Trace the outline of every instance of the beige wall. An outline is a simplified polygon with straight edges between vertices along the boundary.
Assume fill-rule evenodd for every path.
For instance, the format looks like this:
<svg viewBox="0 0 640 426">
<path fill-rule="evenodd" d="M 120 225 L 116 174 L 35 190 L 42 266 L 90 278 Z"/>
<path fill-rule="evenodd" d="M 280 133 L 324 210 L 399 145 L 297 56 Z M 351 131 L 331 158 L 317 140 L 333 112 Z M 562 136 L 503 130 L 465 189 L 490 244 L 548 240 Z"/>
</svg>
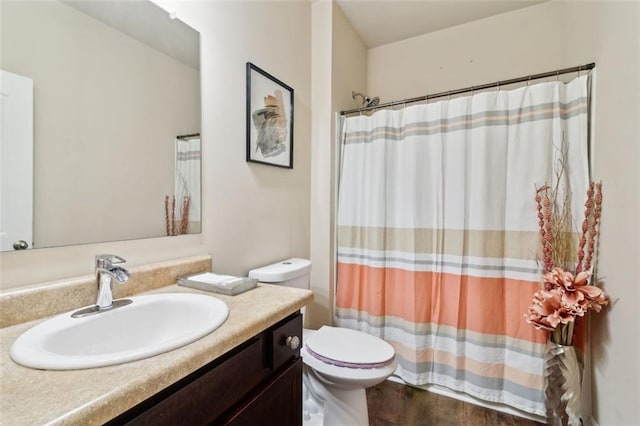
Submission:
<svg viewBox="0 0 640 426">
<path fill-rule="evenodd" d="M 640 114 L 640 2 L 565 2 L 553 1 L 547 3 L 369 50 L 368 75 L 368 91 L 388 101 L 417 96 L 593 62 L 597 64 L 595 113 L 594 180 L 602 180 L 604 187 L 604 201 L 598 266 L 603 286 L 614 302 L 607 310 L 592 317 L 593 399 L 593 416 L 600 425 L 636 425 L 640 416 L 638 397 L 640 393 L 640 341 L 637 337 L 640 324 L 637 308 L 640 301 L 636 270 L 640 254 L 640 197 L 640 132 L 638 118 Z"/>
<path fill-rule="evenodd" d="M 312 5 L 312 71 L 311 75 L 313 108 L 312 113 L 312 153 L 311 180 L 310 251 L 312 264 L 311 287 L 314 293 L 314 300 L 305 313 L 305 327 L 317 328 L 324 324 L 330 324 L 332 308 L 331 263 L 331 237 L 332 233 L 331 222 L 332 190 L 331 186 L 332 154 L 332 96 L 330 88 L 332 81 L 332 59 L 333 3 L 325 1 L 314 1 Z"/>
<path fill-rule="evenodd" d="M 2 287 L 21 286 L 93 272 L 93 256 L 98 253 L 111 252 L 122 255 L 133 265 L 203 253 L 212 254 L 215 270 L 233 274 L 246 274 L 250 268 L 291 256 L 309 257 L 310 127 L 310 2 L 205 2 L 157 1 L 161 6 L 176 12 L 179 18 L 201 32 L 203 176 L 203 234 L 34 250 L 24 253 L 0 253 Z M 295 89 L 294 170 L 245 163 L 245 64 L 249 60 Z"/>
<path fill-rule="evenodd" d="M 200 132 L 199 72 L 164 54 L 65 4 L 56 1 L 2 2 L 2 69 L 31 78 L 34 83 L 34 247 L 41 248 L 89 242 L 131 239 L 165 235 L 164 196 L 173 194 L 174 156 L 174 136 Z"/>
<path fill-rule="evenodd" d="M 353 99 L 352 91 L 361 93 L 366 92 L 367 80 L 367 49 L 362 40 L 344 14 L 341 8 L 336 4 L 333 8 L 332 47 L 332 112 L 360 107 L 360 98 Z"/>
<path fill-rule="evenodd" d="M 290 257 L 309 258 L 309 241 L 311 96 L 310 92 L 311 56 L 309 47 L 311 43 L 310 3 L 306 2 L 231 2 L 175 2 L 177 14 L 202 32 L 203 118 L 203 153 L 205 160 L 203 171 L 204 216 L 203 220 L 205 244 L 212 255 L 215 268 L 222 273 L 247 274 L 250 269 Z M 251 62 L 285 83 L 294 90 L 293 170 L 245 162 L 245 124 L 246 62 Z"/>
<path fill-rule="evenodd" d="M 352 90 L 363 92 L 366 85 L 367 50 L 360 38 L 337 4 L 325 1 L 315 1 L 312 6 L 312 96 L 313 102 L 312 123 L 311 224 L 311 258 L 313 265 L 311 287 L 314 292 L 314 302 L 307 310 L 305 321 L 307 327 L 316 328 L 333 322 L 334 277 L 335 263 L 334 234 L 334 217 L 336 193 L 336 167 L 337 143 L 334 136 L 336 131 L 336 111 L 357 106 L 351 95 Z"/>
</svg>

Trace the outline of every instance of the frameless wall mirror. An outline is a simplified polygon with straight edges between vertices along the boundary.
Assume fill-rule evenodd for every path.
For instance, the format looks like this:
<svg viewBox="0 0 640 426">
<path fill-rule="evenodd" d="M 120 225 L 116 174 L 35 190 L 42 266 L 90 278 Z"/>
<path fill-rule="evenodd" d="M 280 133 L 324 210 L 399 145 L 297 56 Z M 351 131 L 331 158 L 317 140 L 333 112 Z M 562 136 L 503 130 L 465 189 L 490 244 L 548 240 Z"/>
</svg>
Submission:
<svg viewBox="0 0 640 426">
<path fill-rule="evenodd" d="M 151 2 L 145 1 L 9 1 L 0 1 L 0 63 L 1 75 L 0 118 L 2 122 L 0 160 L 0 238 L 3 251 L 155 237 L 200 232 L 200 98 L 199 33 Z"/>
</svg>

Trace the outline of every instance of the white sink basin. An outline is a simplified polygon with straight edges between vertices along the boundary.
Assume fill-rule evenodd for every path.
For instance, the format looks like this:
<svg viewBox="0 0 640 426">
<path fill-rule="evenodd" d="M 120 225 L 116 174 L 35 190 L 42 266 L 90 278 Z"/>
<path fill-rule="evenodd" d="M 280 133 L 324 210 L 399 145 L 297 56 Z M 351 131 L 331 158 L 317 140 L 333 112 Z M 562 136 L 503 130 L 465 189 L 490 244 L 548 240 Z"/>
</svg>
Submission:
<svg viewBox="0 0 640 426">
<path fill-rule="evenodd" d="M 11 348 L 11 356 L 14 361 L 24 366 L 41 369 L 66 370 L 100 367 L 124 363 L 149 357 L 184 346 L 212 332 L 226 321 L 229 310 L 224 302 L 211 296 L 196 294 L 169 293 L 131 297 L 132 304 L 81 318 L 71 318 L 71 312 L 56 316 L 33 327 L 18 337 Z"/>
</svg>

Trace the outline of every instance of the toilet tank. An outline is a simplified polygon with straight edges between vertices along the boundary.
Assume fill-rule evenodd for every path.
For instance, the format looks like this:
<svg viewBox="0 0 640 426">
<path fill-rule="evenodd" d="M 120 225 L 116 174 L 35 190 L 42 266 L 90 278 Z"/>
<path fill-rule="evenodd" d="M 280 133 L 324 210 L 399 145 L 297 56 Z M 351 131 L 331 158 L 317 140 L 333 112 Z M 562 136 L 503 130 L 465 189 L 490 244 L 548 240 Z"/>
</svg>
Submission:
<svg viewBox="0 0 640 426">
<path fill-rule="evenodd" d="M 309 288 L 309 282 L 311 267 L 311 261 L 306 259 L 292 258 L 251 270 L 248 276 L 258 280 L 259 282 L 306 289 Z"/>
</svg>

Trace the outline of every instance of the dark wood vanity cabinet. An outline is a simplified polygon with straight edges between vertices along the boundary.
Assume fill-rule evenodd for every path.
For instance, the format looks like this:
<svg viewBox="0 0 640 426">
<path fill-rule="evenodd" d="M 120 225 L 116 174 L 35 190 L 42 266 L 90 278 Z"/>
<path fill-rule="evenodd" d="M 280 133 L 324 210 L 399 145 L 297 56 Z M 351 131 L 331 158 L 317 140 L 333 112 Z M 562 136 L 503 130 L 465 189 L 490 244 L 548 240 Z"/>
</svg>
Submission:
<svg viewBox="0 0 640 426">
<path fill-rule="evenodd" d="M 107 425 L 189 425 L 212 425 L 257 426 L 261 425 L 298 426 L 302 424 L 302 362 L 299 344 L 296 348 L 295 338 L 302 340 L 302 317 L 299 312 L 286 318 L 217 359 L 150 398 L 110 421 Z"/>
<path fill-rule="evenodd" d="M 249 403 L 241 407 L 222 423 L 235 426 L 254 425 L 302 425 L 302 360 L 298 359 L 295 363 L 287 368 L 265 387 L 258 392 Z"/>
</svg>

